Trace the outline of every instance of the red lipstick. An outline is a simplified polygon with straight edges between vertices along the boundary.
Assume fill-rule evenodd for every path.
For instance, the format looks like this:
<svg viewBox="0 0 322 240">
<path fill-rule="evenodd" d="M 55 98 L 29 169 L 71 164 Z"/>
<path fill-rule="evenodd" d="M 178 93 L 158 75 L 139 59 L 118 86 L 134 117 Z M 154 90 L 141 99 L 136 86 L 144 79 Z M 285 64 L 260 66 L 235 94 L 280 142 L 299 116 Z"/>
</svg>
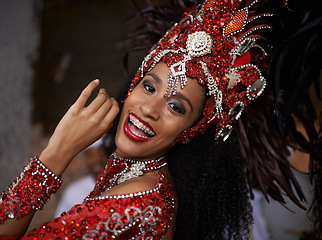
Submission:
<svg viewBox="0 0 322 240">
<path fill-rule="evenodd" d="M 125 135 L 129 138 L 134 141 L 141 142 L 147 141 L 153 138 L 155 136 L 151 137 L 142 136 L 138 134 L 131 130 L 130 124 L 131 124 L 129 119 L 130 117 L 130 113 L 126 118 L 124 123 L 123 128 Z M 146 128 L 149 128 L 150 131 L 154 132 L 152 126 L 148 123 L 140 118 L 140 117 L 135 114 L 131 113 L 141 124 L 145 125 Z"/>
</svg>

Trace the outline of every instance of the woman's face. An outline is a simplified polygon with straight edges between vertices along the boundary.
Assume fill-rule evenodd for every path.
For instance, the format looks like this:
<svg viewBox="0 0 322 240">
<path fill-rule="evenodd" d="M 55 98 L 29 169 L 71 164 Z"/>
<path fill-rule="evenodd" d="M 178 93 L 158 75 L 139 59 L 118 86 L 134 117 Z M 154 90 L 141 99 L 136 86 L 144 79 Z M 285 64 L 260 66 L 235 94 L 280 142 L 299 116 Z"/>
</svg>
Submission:
<svg viewBox="0 0 322 240">
<path fill-rule="evenodd" d="M 205 98 L 205 88 L 199 84 L 196 80 L 188 78 L 187 85 L 182 89 L 178 86 L 177 94 L 170 97 L 163 96 L 168 86 L 168 76 L 169 68 L 164 62 L 160 62 L 149 72 L 145 76 L 128 97 L 124 105 L 117 130 L 115 141 L 117 148 L 116 152 L 119 156 L 139 160 L 143 160 L 160 157 L 166 153 L 170 147 L 174 145 L 177 137 L 186 129 L 190 127 L 198 118 L 202 111 Z"/>
</svg>

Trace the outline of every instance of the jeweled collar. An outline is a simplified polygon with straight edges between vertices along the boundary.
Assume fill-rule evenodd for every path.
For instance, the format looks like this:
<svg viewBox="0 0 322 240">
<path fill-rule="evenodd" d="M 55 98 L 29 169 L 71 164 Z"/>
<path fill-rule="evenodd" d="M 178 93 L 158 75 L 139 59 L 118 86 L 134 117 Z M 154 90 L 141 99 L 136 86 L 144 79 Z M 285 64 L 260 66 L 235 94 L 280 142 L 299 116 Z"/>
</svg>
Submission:
<svg viewBox="0 0 322 240">
<path fill-rule="evenodd" d="M 140 176 L 147 172 L 151 172 L 162 168 L 167 165 L 165 157 L 163 156 L 159 158 L 146 161 L 137 161 L 130 159 L 119 157 L 115 152 L 110 155 L 109 160 L 104 170 L 99 176 L 95 186 L 93 190 L 85 199 L 85 201 L 92 199 L 95 197 L 99 196 L 105 192 L 105 191 L 109 190 L 113 187 L 126 181 Z"/>
<path fill-rule="evenodd" d="M 165 157 L 163 156 L 157 159 L 154 159 L 146 161 L 136 161 L 131 159 L 125 158 L 123 158 L 119 157 L 115 152 L 110 155 L 109 160 L 110 158 L 109 162 L 106 167 L 108 171 L 112 174 L 114 174 L 111 172 L 115 172 L 117 176 L 115 179 L 117 184 L 123 183 L 124 181 L 141 176 L 143 173 L 152 171 L 157 170 L 163 167 L 167 164 Z"/>
</svg>

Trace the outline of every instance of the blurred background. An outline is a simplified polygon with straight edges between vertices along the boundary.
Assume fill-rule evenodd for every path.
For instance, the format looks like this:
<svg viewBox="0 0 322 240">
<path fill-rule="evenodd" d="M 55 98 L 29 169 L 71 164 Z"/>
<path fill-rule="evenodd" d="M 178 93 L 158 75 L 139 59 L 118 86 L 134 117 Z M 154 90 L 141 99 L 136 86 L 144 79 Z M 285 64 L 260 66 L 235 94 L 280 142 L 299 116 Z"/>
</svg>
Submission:
<svg viewBox="0 0 322 240">
<path fill-rule="evenodd" d="M 104 87 L 110 96 L 116 96 L 126 79 L 123 67 L 123 57 L 126 51 L 124 41 L 127 35 L 139 22 L 133 21 L 125 21 L 137 11 L 134 4 L 131 0 L 23 0 L 0 0 L 0 11 L 0 139 L 0 190 L 3 191 L 21 171 L 23 167 L 31 156 L 38 156 L 47 143 L 49 138 L 58 122 L 86 85 L 92 80 L 98 77 L 101 81 L 100 87 Z M 83 156 L 77 156 L 63 176 L 64 183 L 63 187 L 87 174 L 88 170 Z M 58 200 L 63 190 L 56 195 L 32 224 L 31 228 L 52 218 Z M 135 71 L 143 57 L 139 52 L 130 59 L 130 70 Z"/>
</svg>

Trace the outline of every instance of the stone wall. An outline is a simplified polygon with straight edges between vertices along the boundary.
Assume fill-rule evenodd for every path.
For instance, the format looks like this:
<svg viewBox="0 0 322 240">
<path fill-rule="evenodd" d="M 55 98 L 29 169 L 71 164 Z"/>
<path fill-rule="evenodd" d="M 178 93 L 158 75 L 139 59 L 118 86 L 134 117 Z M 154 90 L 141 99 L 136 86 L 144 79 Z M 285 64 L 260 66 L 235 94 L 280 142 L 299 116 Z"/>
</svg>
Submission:
<svg viewBox="0 0 322 240">
<path fill-rule="evenodd" d="M 34 13 L 36 2 L 32 0 L 2 0 L 0 10 L 0 101 L 0 190 L 2 190 L 17 176 L 28 159 L 30 154 L 31 111 L 32 112 L 31 92 L 32 74 L 31 63 L 38 37 L 37 24 Z"/>
</svg>

